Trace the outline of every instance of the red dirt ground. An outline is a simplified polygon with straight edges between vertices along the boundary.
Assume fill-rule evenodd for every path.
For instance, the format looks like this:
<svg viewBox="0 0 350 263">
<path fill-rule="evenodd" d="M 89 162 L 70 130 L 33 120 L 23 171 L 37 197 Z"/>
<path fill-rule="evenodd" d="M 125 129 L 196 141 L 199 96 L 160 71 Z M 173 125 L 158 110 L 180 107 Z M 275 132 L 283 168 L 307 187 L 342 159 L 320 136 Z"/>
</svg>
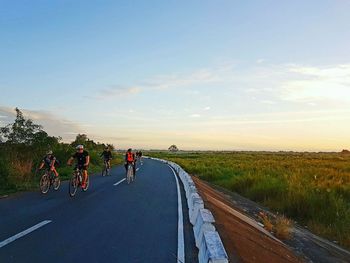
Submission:
<svg viewBox="0 0 350 263">
<path fill-rule="evenodd" d="M 298 258 L 288 247 L 260 226 L 252 219 L 245 215 L 234 207 L 233 203 L 223 194 L 209 186 L 208 184 L 195 177 L 192 177 L 197 187 L 197 188 L 205 203 L 205 207 L 209 209 L 213 214 L 216 221 L 215 226 L 220 234 L 226 250 L 231 262 L 258 263 L 299 263 L 304 262 L 303 260 Z"/>
</svg>

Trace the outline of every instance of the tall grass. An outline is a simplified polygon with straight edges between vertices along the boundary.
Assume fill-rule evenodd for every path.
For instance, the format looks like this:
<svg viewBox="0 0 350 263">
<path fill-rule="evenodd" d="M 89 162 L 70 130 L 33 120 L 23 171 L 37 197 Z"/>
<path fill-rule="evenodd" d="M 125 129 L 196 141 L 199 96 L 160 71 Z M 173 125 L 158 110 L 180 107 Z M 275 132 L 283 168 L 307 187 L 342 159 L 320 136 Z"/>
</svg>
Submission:
<svg viewBox="0 0 350 263">
<path fill-rule="evenodd" d="M 169 159 L 181 165 L 189 172 L 196 175 L 205 180 L 239 193 L 248 198 L 264 205 L 276 212 L 282 213 L 306 226 L 314 232 L 333 241 L 337 241 L 345 247 L 350 248 L 350 156 L 333 153 L 278 153 L 256 152 L 234 152 L 232 153 L 151 153 L 156 157 Z"/>
</svg>

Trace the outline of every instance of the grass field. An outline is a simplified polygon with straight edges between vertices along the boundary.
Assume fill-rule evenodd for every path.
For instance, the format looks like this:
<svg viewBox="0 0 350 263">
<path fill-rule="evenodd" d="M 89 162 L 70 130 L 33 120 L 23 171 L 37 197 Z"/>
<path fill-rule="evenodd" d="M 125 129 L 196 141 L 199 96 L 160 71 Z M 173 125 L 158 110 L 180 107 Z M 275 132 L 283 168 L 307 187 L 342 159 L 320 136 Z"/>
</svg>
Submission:
<svg viewBox="0 0 350 263">
<path fill-rule="evenodd" d="M 202 179 L 238 193 L 269 208 L 275 212 L 281 213 L 307 227 L 315 233 L 319 235 L 338 242 L 343 246 L 350 249 L 350 155 L 345 155 L 334 153 L 278 153 L 256 152 L 190 153 L 163 153 L 148 153 L 152 156 L 170 160 L 177 163 L 190 173 L 198 176 Z"/>
</svg>

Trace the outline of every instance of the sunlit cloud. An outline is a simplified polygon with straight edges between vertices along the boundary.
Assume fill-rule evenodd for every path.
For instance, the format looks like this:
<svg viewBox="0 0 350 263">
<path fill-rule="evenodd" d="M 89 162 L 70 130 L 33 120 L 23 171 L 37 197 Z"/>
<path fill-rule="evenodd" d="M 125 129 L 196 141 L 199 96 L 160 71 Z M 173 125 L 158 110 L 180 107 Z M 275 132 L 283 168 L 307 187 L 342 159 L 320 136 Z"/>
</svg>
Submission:
<svg viewBox="0 0 350 263">
<path fill-rule="evenodd" d="M 282 99 L 299 102 L 309 102 L 313 103 L 319 101 L 350 102 L 350 65 L 338 65 L 336 66 L 322 68 L 316 67 L 293 66 L 289 70 L 290 72 L 298 74 L 297 75 L 296 79 L 286 80 L 281 87 L 282 93 Z"/>
<path fill-rule="evenodd" d="M 225 66 L 221 66 L 210 68 L 204 68 L 195 70 L 191 72 L 185 73 L 176 73 L 164 75 L 153 76 L 147 80 L 143 81 L 143 85 L 150 88 L 160 90 L 183 87 L 196 86 L 202 84 L 206 84 L 225 81 L 226 77 L 226 73 L 232 69 L 232 67 L 227 65 L 223 65 Z"/>
<path fill-rule="evenodd" d="M 275 101 L 267 100 L 261 100 L 260 102 L 264 104 L 272 105 L 277 103 Z"/>
<path fill-rule="evenodd" d="M 133 95 L 140 93 L 142 89 L 139 87 L 133 86 L 129 87 L 119 86 L 111 86 L 113 87 L 102 89 L 100 90 L 97 97 L 104 98 L 102 99 L 111 98 L 120 97 L 124 96 Z"/>
</svg>

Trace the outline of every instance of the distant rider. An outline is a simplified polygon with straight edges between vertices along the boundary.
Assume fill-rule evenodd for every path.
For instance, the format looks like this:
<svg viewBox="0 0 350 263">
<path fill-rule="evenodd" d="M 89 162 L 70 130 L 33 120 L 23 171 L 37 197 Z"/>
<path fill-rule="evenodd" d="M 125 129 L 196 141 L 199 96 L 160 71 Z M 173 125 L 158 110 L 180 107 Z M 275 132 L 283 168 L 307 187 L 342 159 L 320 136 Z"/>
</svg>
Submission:
<svg viewBox="0 0 350 263">
<path fill-rule="evenodd" d="M 104 156 L 103 157 L 105 163 L 106 161 L 108 169 L 110 169 L 111 165 L 110 162 L 112 159 L 112 154 L 110 149 L 108 148 L 110 147 L 105 147 L 105 150 L 101 153 L 100 157 Z"/>
<path fill-rule="evenodd" d="M 128 165 L 131 164 L 133 168 L 134 175 L 136 175 L 136 165 L 135 160 L 136 162 L 135 154 L 133 153 L 131 148 L 129 149 L 128 150 L 125 155 L 125 165 L 126 173 L 128 169 Z"/>
<path fill-rule="evenodd" d="M 72 165 L 73 161 L 76 160 L 76 162 L 77 168 L 82 170 L 83 179 L 82 182 L 82 188 L 86 188 L 86 183 L 88 175 L 87 169 L 90 162 L 90 157 L 88 152 L 84 150 L 84 146 L 82 145 L 78 145 L 76 148 L 76 153 L 71 156 L 67 163 L 68 165 Z"/>
</svg>

